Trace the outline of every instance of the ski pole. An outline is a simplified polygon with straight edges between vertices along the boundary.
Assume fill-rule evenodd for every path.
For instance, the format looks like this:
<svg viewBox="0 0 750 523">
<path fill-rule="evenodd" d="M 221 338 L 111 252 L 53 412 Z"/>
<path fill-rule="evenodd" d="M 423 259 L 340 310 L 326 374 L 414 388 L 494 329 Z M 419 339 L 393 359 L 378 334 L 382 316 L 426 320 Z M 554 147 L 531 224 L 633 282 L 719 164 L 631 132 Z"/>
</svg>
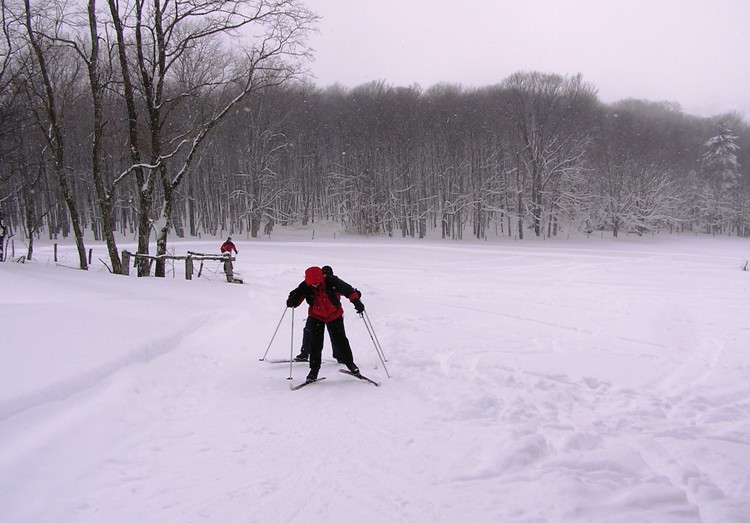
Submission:
<svg viewBox="0 0 750 523">
<path fill-rule="evenodd" d="M 378 350 L 384 361 L 388 361 L 384 353 L 371 321 L 368 316 L 366 311 L 363 311 L 363 315 L 366 320 L 366 322 L 369 326 L 373 336 L 376 343 L 376 349 Z"/>
<path fill-rule="evenodd" d="M 277 333 L 285 315 L 287 310 L 287 308 L 285 308 L 280 320 L 275 330 L 266 350 L 263 356 L 259 361 L 264 361 L 266 356 L 268 353 Z"/>
<path fill-rule="evenodd" d="M 366 320 L 365 311 L 359 315 L 362 319 L 374 345 L 376 351 L 386 373 L 389 378 L 391 377 L 386 365 L 384 355 L 381 348 L 379 346 L 379 342 L 376 342 L 376 336 L 372 327 L 371 323 L 369 323 L 369 316 Z"/>
<path fill-rule="evenodd" d="M 292 380 L 293 357 L 294 349 L 294 341 L 293 343 L 294 335 L 294 308 L 292 308 L 291 321 L 290 345 L 289 373 L 288 380 Z"/>
</svg>

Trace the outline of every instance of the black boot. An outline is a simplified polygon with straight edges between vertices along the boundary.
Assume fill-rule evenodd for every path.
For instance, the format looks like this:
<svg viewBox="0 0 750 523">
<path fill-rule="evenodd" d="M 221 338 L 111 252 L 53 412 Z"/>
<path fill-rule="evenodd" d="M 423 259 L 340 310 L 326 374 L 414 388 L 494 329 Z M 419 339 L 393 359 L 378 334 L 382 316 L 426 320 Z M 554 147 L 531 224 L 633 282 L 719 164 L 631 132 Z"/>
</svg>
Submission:
<svg viewBox="0 0 750 523">
<path fill-rule="evenodd" d="M 306 362 L 308 361 L 308 357 L 306 354 L 300 353 L 300 354 L 295 357 L 294 357 L 293 361 L 298 362 Z"/>
<path fill-rule="evenodd" d="M 346 365 L 350 372 L 353 374 L 358 376 L 360 373 L 359 369 L 358 368 L 354 363 L 351 363 Z"/>
<path fill-rule="evenodd" d="M 318 369 L 311 369 L 306 379 L 308 382 L 317 380 L 318 376 Z"/>
</svg>

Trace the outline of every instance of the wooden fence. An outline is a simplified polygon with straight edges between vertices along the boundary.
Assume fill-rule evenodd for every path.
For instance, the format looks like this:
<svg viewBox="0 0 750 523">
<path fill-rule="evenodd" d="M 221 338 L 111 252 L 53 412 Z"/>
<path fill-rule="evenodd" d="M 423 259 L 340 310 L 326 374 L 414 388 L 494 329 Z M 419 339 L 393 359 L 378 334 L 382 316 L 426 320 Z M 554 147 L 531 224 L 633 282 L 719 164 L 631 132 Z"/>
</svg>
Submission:
<svg viewBox="0 0 750 523">
<path fill-rule="evenodd" d="M 200 261 L 201 265 L 198 276 L 201 274 L 204 261 L 220 261 L 224 263 L 224 269 L 228 283 L 243 283 L 242 279 L 236 276 L 233 269 L 233 263 L 236 259 L 228 253 L 223 255 L 199 253 L 188 251 L 187 255 L 168 255 L 154 256 L 135 253 L 131 253 L 128 251 L 122 251 L 122 274 L 129 275 L 131 260 L 146 259 L 152 263 L 157 260 L 185 260 L 185 278 L 192 281 L 194 270 L 194 265 L 196 261 Z"/>
</svg>

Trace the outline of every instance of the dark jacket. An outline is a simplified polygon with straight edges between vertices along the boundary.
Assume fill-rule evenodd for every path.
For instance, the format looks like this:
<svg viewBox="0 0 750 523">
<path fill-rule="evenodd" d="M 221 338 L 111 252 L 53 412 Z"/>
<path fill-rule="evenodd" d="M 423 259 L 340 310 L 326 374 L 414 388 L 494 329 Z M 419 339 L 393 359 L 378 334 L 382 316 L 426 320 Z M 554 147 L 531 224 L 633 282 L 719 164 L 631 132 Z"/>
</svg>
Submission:
<svg viewBox="0 0 750 523">
<path fill-rule="evenodd" d="M 341 317 L 344 313 L 340 298 L 343 295 L 353 302 L 360 299 L 361 293 L 343 280 L 334 275 L 327 275 L 324 280 L 317 288 L 302 282 L 293 290 L 289 294 L 287 305 L 291 307 L 298 307 L 304 300 L 309 304 L 308 315 L 323 322 L 328 323 Z"/>
</svg>

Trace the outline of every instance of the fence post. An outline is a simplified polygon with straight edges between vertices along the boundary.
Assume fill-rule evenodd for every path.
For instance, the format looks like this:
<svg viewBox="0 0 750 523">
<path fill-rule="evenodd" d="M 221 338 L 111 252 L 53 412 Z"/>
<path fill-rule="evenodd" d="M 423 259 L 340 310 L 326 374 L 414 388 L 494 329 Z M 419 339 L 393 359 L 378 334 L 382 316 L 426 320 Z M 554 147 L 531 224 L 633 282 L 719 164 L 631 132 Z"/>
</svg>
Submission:
<svg viewBox="0 0 750 523">
<path fill-rule="evenodd" d="M 234 278 L 233 277 L 233 268 L 232 264 L 231 255 L 226 255 L 226 259 L 224 262 L 224 267 L 226 275 L 227 281 L 227 282 L 232 283 Z"/>
<path fill-rule="evenodd" d="M 193 270 L 193 261 L 192 256 L 188 255 L 185 260 L 185 274 L 186 280 L 192 280 Z"/>
<path fill-rule="evenodd" d="M 131 253 L 128 251 L 123 251 L 122 254 L 122 274 L 127 276 L 129 273 L 130 261 Z"/>
</svg>

